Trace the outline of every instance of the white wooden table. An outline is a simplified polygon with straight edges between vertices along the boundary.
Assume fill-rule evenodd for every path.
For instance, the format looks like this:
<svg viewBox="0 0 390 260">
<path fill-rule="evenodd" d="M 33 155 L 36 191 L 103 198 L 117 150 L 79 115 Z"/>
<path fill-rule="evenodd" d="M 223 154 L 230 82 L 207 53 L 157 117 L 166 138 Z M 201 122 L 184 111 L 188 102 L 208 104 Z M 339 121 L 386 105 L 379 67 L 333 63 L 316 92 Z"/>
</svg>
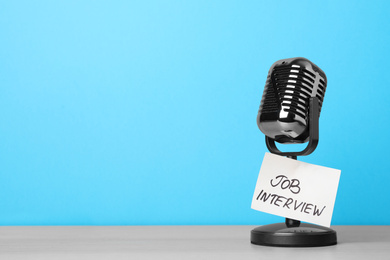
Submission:
<svg viewBox="0 0 390 260">
<path fill-rule="evenodd" d="M 368 259 L 372 260 L 383 259 L 390 260 L 390 226 L 332 226 L 338 233 L 338 245 L 326 247 L 308 248 L 286 248 L 258 246 L 250 244 L 250 231 L 255 226 L 26 226 L 12 227 L 2 226 L 0 230 L 0 260 L 24 259 L 48 259 L 52 260 L 63 259 L 114 259 L 206 259 L 237 259 L 241 260 L 254 259 L 290 260 L 295 259 L 313 259 L 317 260 L 326 259 Z"/>
</svg>

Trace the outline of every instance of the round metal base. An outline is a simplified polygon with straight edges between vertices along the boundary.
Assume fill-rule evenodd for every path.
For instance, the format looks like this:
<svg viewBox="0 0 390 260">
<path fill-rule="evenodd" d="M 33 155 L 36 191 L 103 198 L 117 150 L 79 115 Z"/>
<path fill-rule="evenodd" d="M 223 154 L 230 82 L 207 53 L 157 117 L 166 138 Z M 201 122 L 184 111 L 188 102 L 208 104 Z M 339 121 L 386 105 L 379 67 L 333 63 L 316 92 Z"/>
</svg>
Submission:
<svg viewBox="0 0 390 260">
<path fill-rule="evenodd" d="M 329 228 L 324 227 L 306 223 L 302 223 L 297 227 L 289 227 L 284 223 L 276 223 L 278 224 L 273 224 L 261 226 L 256 228 L 251 231 L 251 242 L 252 244 L 268 246 L 289 247 L 307 247 L 328 246 L 337 244 L 337 238 L 336 231 Z"/>
</svg>

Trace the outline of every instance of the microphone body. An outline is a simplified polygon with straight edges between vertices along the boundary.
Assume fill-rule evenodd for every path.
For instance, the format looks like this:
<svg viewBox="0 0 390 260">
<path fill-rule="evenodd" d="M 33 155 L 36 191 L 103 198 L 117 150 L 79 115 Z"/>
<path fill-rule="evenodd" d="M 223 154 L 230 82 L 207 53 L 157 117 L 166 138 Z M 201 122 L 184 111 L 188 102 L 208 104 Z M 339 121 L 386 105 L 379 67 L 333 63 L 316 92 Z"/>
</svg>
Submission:
<svg viewBox="0 0 390 260">
<path fill-rule="evenodd" d="M 280 143 L 304 143 L 308 141 L 309 137 L 309 104 L 310 98 L 317 97 L 319 104 L 318 116 L 321 110 L 327 84 L 327 79 L 325 73 L 316 65 L 307 59 L 299 57 L 297 58 L 283 59 L 274 63 L 269 70 L 260 106 L 257 117 L 257 124 L 260 130 L 267 136 Z"/>
</svg>

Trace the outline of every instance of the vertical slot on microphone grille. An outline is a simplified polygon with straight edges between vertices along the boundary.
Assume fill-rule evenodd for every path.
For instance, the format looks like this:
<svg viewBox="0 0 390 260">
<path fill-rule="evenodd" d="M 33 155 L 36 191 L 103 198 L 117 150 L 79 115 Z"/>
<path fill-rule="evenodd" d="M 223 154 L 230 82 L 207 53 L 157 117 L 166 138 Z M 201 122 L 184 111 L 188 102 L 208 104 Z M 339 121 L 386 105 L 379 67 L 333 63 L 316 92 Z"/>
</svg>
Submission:
<svg viewBox="0 0 390 260">
<path fill-rule="evenodd" d="M 279 106 L 280 101 L 279 101 L 277 93 L 276 94 L 275 88 L 269 87 L 271 79 L 268 77 L 266 85 L 265 95 L 264 95 L 262 104 L 261 108 L 262 112 L 267 113 L 273 113 L 278 112 Z"/>
</svg>

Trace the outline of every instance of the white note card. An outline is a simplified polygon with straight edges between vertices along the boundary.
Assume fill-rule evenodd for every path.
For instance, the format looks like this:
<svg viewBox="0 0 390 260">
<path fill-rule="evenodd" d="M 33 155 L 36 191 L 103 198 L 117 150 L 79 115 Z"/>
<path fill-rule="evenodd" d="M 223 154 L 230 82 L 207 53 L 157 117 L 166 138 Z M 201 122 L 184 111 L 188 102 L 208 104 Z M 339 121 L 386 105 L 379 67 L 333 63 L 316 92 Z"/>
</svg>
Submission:
<svg viewBox="0 0 390 260">
<path fill-rule="evenodd" d="M 341 171 L 339 170 L 311 164 L 268 153 L 266 153 L 261 167 L 253 197 L 251 208 L 260 211 L 284 217 L 316 224 L 323 226 L 330 227 Z"/>
</svg>

